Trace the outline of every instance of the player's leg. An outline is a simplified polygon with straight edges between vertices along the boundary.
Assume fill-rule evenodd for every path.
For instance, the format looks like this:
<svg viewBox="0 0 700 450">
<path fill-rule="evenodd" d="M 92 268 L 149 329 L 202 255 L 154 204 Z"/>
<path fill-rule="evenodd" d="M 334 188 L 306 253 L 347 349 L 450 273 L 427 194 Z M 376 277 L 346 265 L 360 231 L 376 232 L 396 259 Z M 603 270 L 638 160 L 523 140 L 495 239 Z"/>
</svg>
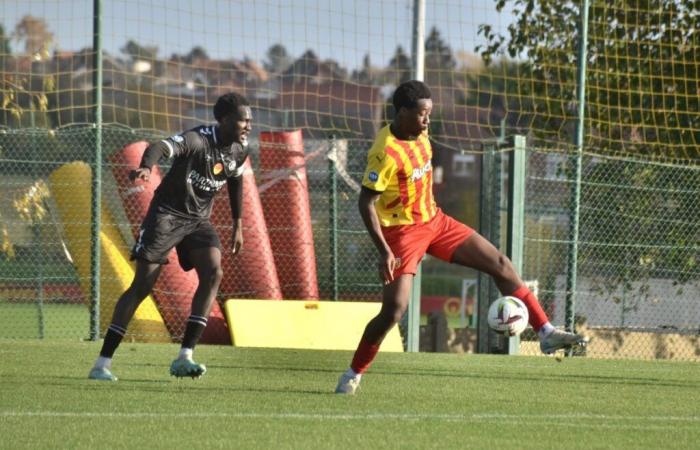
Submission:
<svg viewBox="0 0 700 450">
<path fill-rule="evenodd" d="M 137 308 L 151 291 L 161 271 L 161 264 L 153 263 L 143 260 L 138 260 L 136 264 L 135 276 L 129 288 L 120 296 L 114 309 L 111 322 L 106 332 L 100 354 L 88 377 L 92 379 L 116 381 L 116 377 L 111 373 L 111 364 L 114 353 L 125 335 L 127 327 Z"/>
<path fill-rule="evenodd" d="M 194 268 L 198 276 L 199 283 L 192 300 L 191 313 L 188 318 L 178 358 L 173 361 L 170 371 L 171 375 L 178 377 L 188 376 L 195 378 L 203 375 L 206 371 L 206 366 L 196 363 L 193 359 L 194 349 L 206 327 L 209 315 L 216 297 L 223 274 L 221 262 L 221 245 L 217 234 L 208 222 L 203 222 L 196 231 L 186 237 L 177 247 L 180 263 L 185 270 Z"/>
<path fill-rule="evenodd" d="M 450 259 L 452 262 L 481 271 L 490 275 L 501 293 L 521 299 L 528 309 L 530 326 L 539 334 L 541 351 L 548 353 L 577 344 L 584 344 L 587 340 L 584 336 L 554 329 L 537 298 L 524 283 L 516 271 L 511 261 L 485 238 L 478 233 L 474 232 L 455 248 Z"/>
<path fill-rule="evenodd" d="M 127 326 L 139 305 L 151 291 L 161 271 L 161 265 L 167 263 L 167 255 L 171 250 L 184 236 L 184 228 L 178 223 L 177 218 L 164 211 L 159 210 L 157 206 L 150 208 L 141 226 L 139 236 L 132 250 L 131 259 L 136 261 L 135 276 L 130 286 L 119 299 L 114 309 L 112 321 L 106 332 L 101 352 L 89 377 L 94 379 L 109 380 L 116 379 L 109 371 L 113 354 L 120 343 L 126 332 Z"/>
<path fill-rule="evenodd" d="M 368 322 L 352 360 L 350 367 L 340 378 L 335 392 L 342 394 L 354 394 L 358 387 L 363 373 L 367 370 L 379 351 L 380 345 L 390 330 L 400 321 L 407 309 L 413 277 L 413 274 L 401 274 L 394 281 L 384 286 L 382 306 L 379 313 Z"/>
<path fill-rule="evenodd" d="M 197 249 L 191 251 L 189 257 L 193 264 L 198 276 L 199 283 L 192 300 L 191 313 L 183 339 L 183 347 L 194 349 L 195 346 L 203 332 L 214 302 L 223 276 L 223 272 L 221 264 L 221 252 L 219 248 L 213 247 Z"/>
<path fill-rule="evenodd" d="M 354 394 L 359 385 L 360 378 L 374 359 L 385 336 L 402 317 L 407 309 L 413 277 L 415 276 L 418 264 L 425 254 L 433 235 L 431 228 L 427 223 L 418 225 L 396 226 L 383 228 L 382 233 L 388 245 L 399 263 L 393 274 L 395 279 L 390 283 L 384 285 L 383 290 L 382 306 L 379 314 L 368 323 L 352 360 L 351 367 L 341 376 L 335 393 Z"/>
</svg>

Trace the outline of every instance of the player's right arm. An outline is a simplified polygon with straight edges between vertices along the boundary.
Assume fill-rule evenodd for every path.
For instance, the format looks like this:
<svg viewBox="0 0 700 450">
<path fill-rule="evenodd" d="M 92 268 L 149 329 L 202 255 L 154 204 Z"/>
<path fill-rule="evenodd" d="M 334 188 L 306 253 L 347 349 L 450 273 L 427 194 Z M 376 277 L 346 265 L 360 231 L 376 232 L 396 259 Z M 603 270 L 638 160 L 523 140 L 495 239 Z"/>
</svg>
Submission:
<svg viewBox="0 0 700 450">
<path fill-rule="evenodd" d="M 380 255 L 379 267 L 380 275 L 385 284 L 393 281 L 393 272 L 397 265 L 396 259 L 385 239 L 382 233 L 379 219 L 375 205 L 382 193 L 362 186 L 358 202 L 358 208 L 361 216 L 369 235 Z"/>
<path fill-rule="evenodd" d="M 380 256 L 379 269 L 381 278 L 387 283 L 393 281 L 393 273 L 397 265 L 397 261 L 385 239 L 381 230 L 381 222 L 376 207 L 376 203 L 397 175 L 398 168 L 394 159 L 386 154 L 384 145 L 381 141 L 374 144 L 368 154 L 368 161 L 363 179 L 358 205 L 359 211 L 366 228 Z"/>
<path fill-rule="evenodd" d="M 179 135 L 175 135 L 157 142 L 150 144 L 144 152 L 139 168 L 131 171 L 129 177 L 133 181 L 137 179 L 144 181 L 149 180 L 152 167 L 162 158 L 170 159 L 176 156 L 185 155 L 201 147 L 204 143 L 203 139 L 197 131 L 192 130 Z"/>
</svg>

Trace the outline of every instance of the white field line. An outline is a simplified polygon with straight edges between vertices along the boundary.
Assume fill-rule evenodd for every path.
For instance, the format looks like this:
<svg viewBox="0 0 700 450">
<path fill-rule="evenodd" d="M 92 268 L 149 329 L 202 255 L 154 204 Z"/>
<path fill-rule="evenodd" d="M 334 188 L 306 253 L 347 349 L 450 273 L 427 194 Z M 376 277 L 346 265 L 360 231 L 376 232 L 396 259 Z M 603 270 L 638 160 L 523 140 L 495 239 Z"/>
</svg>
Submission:
<svg viewBox="0 0 700 450">
<path fill-rule="evenodd" d="M 0 418 L 19 418 L 23 417 L 50 418 L 112 418 L 135 419 L 150 418 L 154 419 L 201 418 L 262 419 L 288 419 L 334 421 L 369 420 L 429 420 L 459 422 L 479 421 L 486 422 L 490 421 L 523 423 L 549 421 L 553 425 L 564 425 L 569 421 L 572 425 L 581 426 L 586 424 L 614 428 L 629 427 L 622 424 L 612 424 L 609 422 L 633 422 L 638 424 L 634 427 L 647 427 L 651 424 L 675 426 L 685 422 L 690 425 L 700 423 L 700 416 L 638 416 L 595 414 L 554 414 L 536 415 L 504 414 L 440 414 L 418 413 L 382 413 L 360 414 L 334 413 L 298 413 L 252 412 L 228 413 L 224 412 L 198 413 L 136 412 L 72 412 L 50 411 L 7 411 L 0 411 Z"/>
</svg>

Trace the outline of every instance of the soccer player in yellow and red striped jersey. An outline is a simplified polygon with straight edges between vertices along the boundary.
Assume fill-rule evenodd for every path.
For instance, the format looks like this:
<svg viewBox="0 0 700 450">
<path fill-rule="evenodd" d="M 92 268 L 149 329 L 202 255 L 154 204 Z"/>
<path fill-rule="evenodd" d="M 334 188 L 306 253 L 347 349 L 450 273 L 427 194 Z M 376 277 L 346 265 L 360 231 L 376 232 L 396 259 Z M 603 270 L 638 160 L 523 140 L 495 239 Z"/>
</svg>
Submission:
<svg viewBox="0 0 700 450">
<path fill-rule="evenodd" d="M 368 232 L 379 253 L 379 272 L 384 282 L 382 307 L 378 315 L 368 323 L 348 370 L 341 375 L 335 393 L 354 394 L 358 388 L 362 375 L 373 361 L 386 334 L 401 319 L 407 308 L 412 281 L 419 262 L 426 253 L 445 261 L 473 268 L 490 275 L 501 292 L 521 299 L 528 308 L 530 325 L 539 333 L 541 350 L 545 353 L 587 342 L 584 336 L 554 329 L 535 296 L 525 285 L 508 258 L 476 231 L 443 213 L 435 203 L 432 186 L 432 148 L 427 135 L 433 104 L 428 86 L 420 81 L 413 80 L 402 83 L 395 91 L 392 99 L 396 114 L 392 123 L 381 130 L 369 152 L 358 203 L 359 211 Z"/>
</svg>

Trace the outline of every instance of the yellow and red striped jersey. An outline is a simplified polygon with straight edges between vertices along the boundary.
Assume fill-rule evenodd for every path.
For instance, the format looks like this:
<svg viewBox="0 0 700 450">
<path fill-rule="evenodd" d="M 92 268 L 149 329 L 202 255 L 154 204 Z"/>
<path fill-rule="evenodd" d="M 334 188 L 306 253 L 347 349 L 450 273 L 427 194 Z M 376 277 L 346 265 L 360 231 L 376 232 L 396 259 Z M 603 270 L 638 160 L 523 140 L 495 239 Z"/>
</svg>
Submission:
<svg viewBox="0 0 700 450">
<path fill-rule="evenodd" d="M 368 154 L 368 161 L 362 184 L 368 188 L 382 193 L 375 206 L 382 226 L 388 226 L 425 223 L 435 216 L 437 208 L 433 195 L 432 182 L 432 168 L 431 163 L 432 149 L 426 132 L 413 141 L 398 140 L 390 131 L 390 126 L 386 125 L 378 134 Z"/>
</svg>

